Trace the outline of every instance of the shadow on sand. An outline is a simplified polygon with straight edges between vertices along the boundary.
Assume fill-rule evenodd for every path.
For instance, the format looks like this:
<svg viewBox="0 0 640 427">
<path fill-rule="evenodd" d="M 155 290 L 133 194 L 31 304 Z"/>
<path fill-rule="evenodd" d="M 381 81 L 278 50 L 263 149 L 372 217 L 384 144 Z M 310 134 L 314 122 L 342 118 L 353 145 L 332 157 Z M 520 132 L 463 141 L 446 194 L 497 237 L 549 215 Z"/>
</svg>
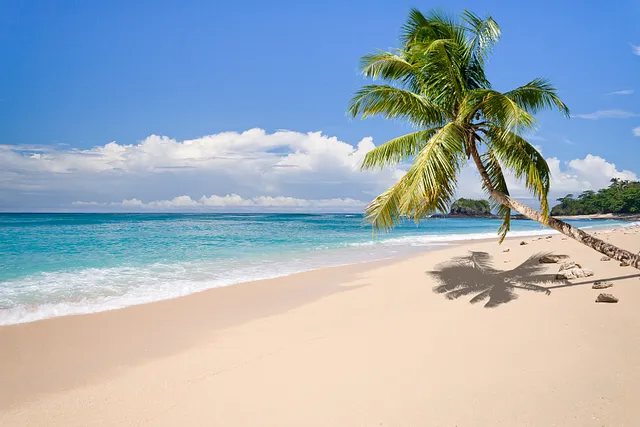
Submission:
<svg viewBox="0 0 640 427">
<path fill-rule="evenodd" d="M 541 256 L 548 254 L 539 253 L 534 255 L 518 266 L 510 270 L 498 270 L 493 267 L 491 256 L 485 252 L 475 252 L 471 251 L 469 256 L 455 258 L 448 262 L 436 266 L 436 271 L 426 272 L 436 278 L 440 284 L 432 289 L 435 293 L 444 294 L 446 298 L 451 300 L 463 297 L 472 296 L 470 303 L 474 304 L 486 301 L 484 307 L 493 308 L 518 298 L 517 291 L 523 290 L 546 293 L 548 296 L 551 292 L 549 288 L 541 285 L 550 283 L 566 285 L 570 282 L 555 279 L 555 274 L 544 273 L 547 268 L 547 264 L 540 264 L 538 260 Z"/>
</svg>

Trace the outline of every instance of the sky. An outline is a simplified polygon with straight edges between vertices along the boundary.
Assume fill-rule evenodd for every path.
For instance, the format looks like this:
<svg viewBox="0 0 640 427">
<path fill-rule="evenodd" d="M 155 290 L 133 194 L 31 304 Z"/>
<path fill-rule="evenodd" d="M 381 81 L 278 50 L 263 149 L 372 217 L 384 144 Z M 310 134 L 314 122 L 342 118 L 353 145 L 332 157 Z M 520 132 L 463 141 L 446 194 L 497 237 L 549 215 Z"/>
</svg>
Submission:
<svg viewBox="0 0 640 427">
<path fill-rule="evenodd" d="M 509 90 L 540 76 L 550 79 L 573 114 L 569 120 L 552 111 L 538 115 L 538 129 L 532 140 L 547 159 L 553 173 L 550 199 L 608 185 L 610 178 L 639 179 L 640 164 L 640 1 L 586 2 L 579 7 L 569 1 L 507 2 L 491 1 L 477 2 L 333 1 L 314 2 L 252 1 L 113 1 L 105 2 L 22 0 L 0 4 L 0 211 L 290 210 L 295 211 L 356 211 L 404 174 L 403 166 L 377 172 L 360 172 L 357 165 L 371 148 L 410 130 L 405 124 L 377 119 L 350 119 L 346 113 L 349 98 L 367 81 L 359 74 L 358 61 L 363 54 L 398 46 L 398 35 L 411 6 L 427 11 L 436 7 L 455 14 L 468 6 L 481 16 L 489 12 L 502 28 L 502 38 L 488 64 L 488 76 L 497 90 Z M 466 167 L 461 176 L 458 194 L 469 197 L 483 197 L 476 172 Z M 510 178 L 514 196 L 533 203 L 521 184 Z"/>
</svg>

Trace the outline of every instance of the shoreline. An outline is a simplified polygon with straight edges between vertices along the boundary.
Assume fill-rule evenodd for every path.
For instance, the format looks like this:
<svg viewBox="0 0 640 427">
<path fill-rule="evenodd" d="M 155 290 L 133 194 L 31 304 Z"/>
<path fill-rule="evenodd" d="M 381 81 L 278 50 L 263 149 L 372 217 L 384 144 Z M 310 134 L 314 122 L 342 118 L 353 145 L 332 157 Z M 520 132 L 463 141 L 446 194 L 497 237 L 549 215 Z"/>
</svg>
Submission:
<svg viewBox="0 0 640 427">
<path fill-rule="evenodd" d="M 604 214 L 599 214 L 577 215 L 566 215 L 554 216 L 554 218 L 565 220 L 570 220 L 593 219 L 607 219 L 627 221 L 633 222 L 636 221 L 640 221 L 640 214 L 621 214 L 608 213 Z"/>
<path fill-rule="evenodd" d="M 354 260 L 342 263 L 322 265 L 322 266 L 282 273 L 268 274 L 264 277 L 260 277 L 220 284 L 179 294 L 126 303 L 111 300 L 106 306 L 91 305 L 96 303 L 83 304 L 69 308 L 57 307 L 68 303 L 56 303 L 52 306 L 46 305 L 48 312 L 30 312 L 20 313 L 21 309 L 12 308 L 5 311 L 13 310 L 18 311 L 19 320 L 6 321 L 11 315 L 6 313 L 0 323 L 0 327 L 36 322 L 60 317 L 90 315 L 109 311 L 125 309 L 129 307 L 176 299 L 206 291 L 246 283 L 257 282 L 291 276 L 296 274 L 330 268 L 380 262 L 389 262 L 417 255 L 424 252 L 441 250 L 453 246 L 466 244 L 472 242 L 480 242 L 496 240 L 495 233 L 481 232 L 468 234 L 428 235 L 405 236 L 381 241 L 382 246 L 390 241 L 399 240 L 409 237 L 418 241 L 422 239 L 420 245 L 413 249 L 394 255 L 388 255 L 370 260 Z M 541 228 L 536 230 L 516 230 L 511 232 L 505 241 L 558 234 L 557 231 L 547 228 Z M 592 230 L 610 230 L 632 226 L 633 220 L 627 225 L 621 225 L 614 227 L 595 228 Z M 375 242 L 360 245 L 365 248 L 375 248 Z M 327 250 L 330 252 L 344 250 L 349 248 L 335 248 Z M 353 247 L 361 247 L 355 243 Z"/>
<path fill-rule="evenodd" d="M 443 425 L 521 425 L 525 415 L 529 425 L 591 426 L 592 410 L 600 411 L 599 421 L 619 426 L 640 416 L 640 411 L 623 397 L 640 395 L 640 370 L 632 355 L 640 351 L 640 317 L 633 302 L 640 298 L 639 274 L 614 262 L 599 262 L 601 254 L 556 234 L 551 238 L 513 237 L 499 247 L 495 239 L 469 242 L 402 258 L 320 269 L 287 276 L 211 289 L 178 298 L 92 314 L 62 317 L 0 327 L 0 378 L 0 422 L 9 425 L 139 425 L 212 424 L 241 426 L 268 425 L 423 425 L 428 421 Z M 471 251 L 488 253 L 499 270 L 514 270 L 532 254 L 548 252 L 565 253 L 595 271 L 596 275 L 567 284 L 548 284 L 551 295 L 520 289 L 490 294 L 500 305 L 490 309 L 469 302 L 473 294 L 451 300 L 432 290 L 437 284 L 429 273 Z M 640 227 L 595 231 L 605 239 L 637 252 Z M 591 283 L 602 278 L 616 281 L 612 292 L 622 300 L 618 305 L 595 305 Z M 486 399 L 499 399 L 504 410 L 496 414 Z M 544 271 L 557 272 L 557 264 L 540 265 Z M 607 370 L 594 369 L 601 360 L 608 360 Z M 469 351 L 473 351 L 474 363 L 468 364 Z M 601 396 L 607 396 L 607 406 L 601 406 Z M 604 371 L 613 376 L 598 377 Z M 521 247 L 516 240 L 529 242 Z"/>
</svg>

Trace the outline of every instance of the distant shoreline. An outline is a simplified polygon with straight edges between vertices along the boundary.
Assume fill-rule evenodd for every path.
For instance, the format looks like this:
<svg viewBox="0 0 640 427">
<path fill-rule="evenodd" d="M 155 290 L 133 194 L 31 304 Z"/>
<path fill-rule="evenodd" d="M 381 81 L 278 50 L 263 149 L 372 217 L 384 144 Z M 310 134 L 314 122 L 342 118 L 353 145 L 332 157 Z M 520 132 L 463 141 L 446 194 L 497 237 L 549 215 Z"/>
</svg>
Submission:
<svg viewBox="0 0 640 427">
<path fill-rule="evenodd" d="M 633 221 L 640 221 L 640 214 L 621 214 L 608 213 L 604 214 L 573 215 L 566 215 L 552 216 L 555 218 L 565 220 L 598 219 L 606 220 L 607 219 Z M 498 215 L 473 215 L 451 214 L 433 214 L 428 218 L 451 218 L 474 219 L 501 219 Z M 512 220 L 530 220 L 528 218 L 518 214 L 513 214 L 511 217 Z"/>
<path fill-rule="evenodd" d="M 599 214 L 577 215 L 568 215 L 554 216 L 554 218 L 561 219 L 570 219 L 568 220 L 577 219 L 605 219 L 626 220 L 633 221 L 640 220 L 640 214 L 623 214 L 608 213 L 604 214 Z"/>
</svg>

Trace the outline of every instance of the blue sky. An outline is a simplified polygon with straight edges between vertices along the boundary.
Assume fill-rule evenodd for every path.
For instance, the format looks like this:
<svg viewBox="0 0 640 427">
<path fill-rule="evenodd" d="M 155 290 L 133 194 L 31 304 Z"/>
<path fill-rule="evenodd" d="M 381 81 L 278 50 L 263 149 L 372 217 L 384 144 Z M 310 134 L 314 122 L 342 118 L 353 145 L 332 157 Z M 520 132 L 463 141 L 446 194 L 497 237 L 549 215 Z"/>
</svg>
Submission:
<svg viewBox="0 0 640 427">
<path fill-rule="evenodd" d="M 358 1 L 290 2 L 120 1 L 99 2 L 35 1 L 3 2 L 0 6 L 0 53 L 2 57 L 0 88 L 0 144 L 5 145 L 4 168 L 13 170 L 0 187 L 0 209 L 76 209 L 130 200 L 146 202 L 168 200 L 185 195 L 194 200 L 202 196 L 238 194 L 246 201 L 257 197 L 366 201 L 398 175 L 392 170 L 377 176 L 344 173 L 340 155 L 370 136 L 375 145 L 406 131 L 405 125 L 380 120 L 351 120 L 345 115 L 348 98 L 365 82 L 358 73 L 358 57 L 375 50 L 393 48 L 410 6 L 426 10 L 437 7 L 453 13 L 470 6 L 479 14 L 491 13 L 503 29 L 503 37 L 488 65 L 489 77 L 498 90 L 507 90 L 540 76 L 550 78 L 576 117 L 568 121 L 555 113 L 540 114 L 536 143 L 546 157 L 556 159 L 564 181 L 556 186 L 558 193 L 602 186 L 607 174 L 591 181 L 589 168 L 629 177 L 640 173 L 640 139 L 632 130 L 640 127 L 640 49 L 634 53 L 634 45 L 640 45 L 640 2 L 627 0 L 576 7 L 574 2 L 540 1 L 533 4 L 518 2 L 449 2 Z M 104 146 L 114 140 L 119 147 L 133 145 L 137 150 L 152 134 L 168 138 L 144 146 L 154 147 L 152 158 L 176 156 L 165 149 L 192 139 L 207 146 L 225 135 L 232 139 L 255 127 L 264 130 L 264 135 L 248 134 L 253 144 L 264 151 L 225 149 L 224 155 L 259 157 L 264 154 L 307 154 L 305 167 L 295 164 L 301 174 L 270 176 L 264 182 L 248 173 L 243 181 L 236 167 L 209 163 L 202 167 L 167 161 L 159 168 L 149 166 L 149 156 L 127 160 L 138 167 L 109 169 L 95 164 L 95 156 L 105 156 Z M 332 151 L 329 169 L 318 166 L 326 150 Z M 276 130 L 292 131 L 283 134 L 290 143 L 273 142 Z M 95 205 L 72 204 L 79 200 Z M 32 166 L 46 159 L 48 165 Z M 307 132 L 322 132 L 313 138 Z M 208 160 L 213 152 L 204 150 Z"/>
</svg>

